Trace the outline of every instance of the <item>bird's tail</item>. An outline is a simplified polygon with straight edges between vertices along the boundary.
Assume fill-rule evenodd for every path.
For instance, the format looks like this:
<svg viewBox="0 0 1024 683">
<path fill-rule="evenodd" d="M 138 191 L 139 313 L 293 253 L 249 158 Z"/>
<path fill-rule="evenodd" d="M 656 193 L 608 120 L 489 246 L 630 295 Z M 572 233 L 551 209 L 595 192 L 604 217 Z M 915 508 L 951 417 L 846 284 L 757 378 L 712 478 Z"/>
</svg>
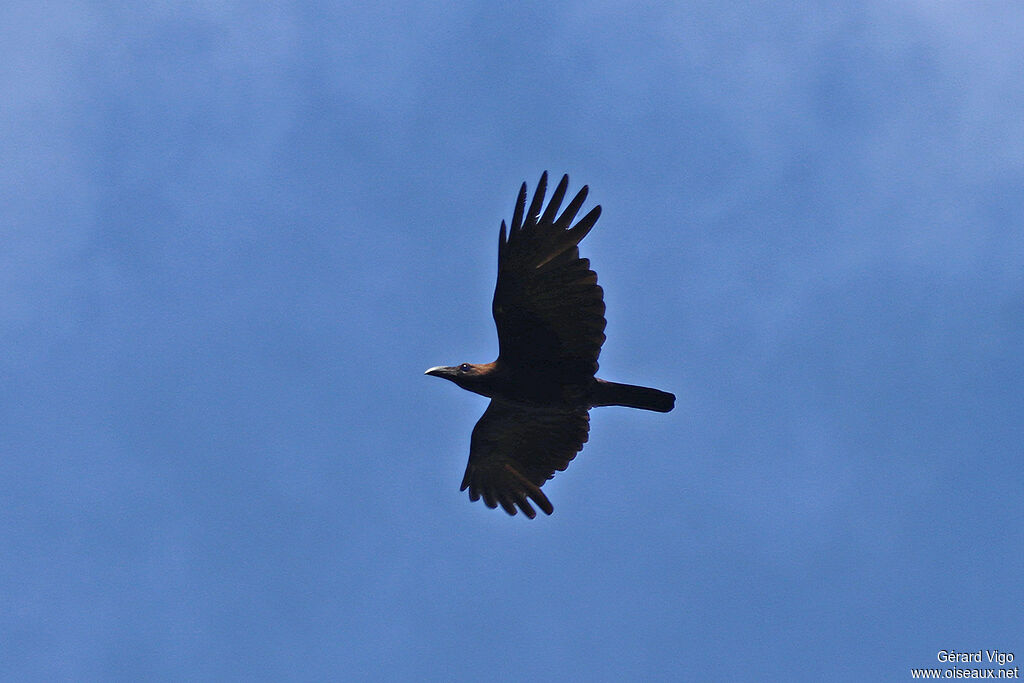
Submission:
<svg viewBox="0 0 1024 683">
<path fill-rule="evenodd" d="M 616 383 L 598 379 L 594 399 L 594 406 L 622 406 L 667 413 L 674 408 L 675 396 L 670 393 L 647 387 Z"/>
</svg>

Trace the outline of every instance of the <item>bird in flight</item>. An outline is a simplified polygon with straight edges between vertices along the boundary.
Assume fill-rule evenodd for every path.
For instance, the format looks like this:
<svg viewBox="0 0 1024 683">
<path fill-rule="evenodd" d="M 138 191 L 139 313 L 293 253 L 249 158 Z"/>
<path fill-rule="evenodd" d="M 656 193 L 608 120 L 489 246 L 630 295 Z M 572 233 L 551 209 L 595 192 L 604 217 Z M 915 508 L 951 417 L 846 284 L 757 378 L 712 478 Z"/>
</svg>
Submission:
<svg viewBox="0 0 1024 683">
<path fill-rule="evenodd" d="M 578 245 L 598 220 L 602 207 L 597 206 L 571 226 L 589 191 L 585 185 L 561 214 L 557 215 L 568 185 L 568 175 L 563 176 L 542 214 L 547 182 L 545 170 L 527 211 L 527 183 L 521 185 L 510 226 L 501 223 L 498 250 L 498 275 L 492 306 L 499 344 L 499 357 L 491 363 L 429 368 L 425 374 L 448 379 L 463 388 L 490 398 L 490 404 L 472 431 L 469 461 L 461 487 L 473 502 L 482 498 L 489 508 L 500 506 L 511 516 L 519 509 L 531 519 L 537 516 L 530 499 L 549 516 L 554 508 L 540 487 L 558 471 L 564 471 L 588 439 L 590 408 L 600 406 L 623 406 L 667 413 L 674 407 L 675 395 L 655 389 L 606 381 L 595 377 L 606 324 L 603 292 L 587 260 L 579 256 Z"/>
</svg>

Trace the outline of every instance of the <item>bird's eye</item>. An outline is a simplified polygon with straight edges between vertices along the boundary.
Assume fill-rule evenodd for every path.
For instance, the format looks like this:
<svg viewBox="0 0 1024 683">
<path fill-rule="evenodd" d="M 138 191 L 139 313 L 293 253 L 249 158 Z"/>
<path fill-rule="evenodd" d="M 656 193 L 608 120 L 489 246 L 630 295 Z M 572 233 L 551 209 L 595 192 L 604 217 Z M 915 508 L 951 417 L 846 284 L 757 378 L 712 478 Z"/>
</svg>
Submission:
<svg viewBox="0 0 1024 683">
<path fill-rule="evenodd" d="M 470 371 L 471 367 L 469 363 L 464 363 L 459 366 L 459 371 L 462 372 L 466 372 Z"/>
</svg>

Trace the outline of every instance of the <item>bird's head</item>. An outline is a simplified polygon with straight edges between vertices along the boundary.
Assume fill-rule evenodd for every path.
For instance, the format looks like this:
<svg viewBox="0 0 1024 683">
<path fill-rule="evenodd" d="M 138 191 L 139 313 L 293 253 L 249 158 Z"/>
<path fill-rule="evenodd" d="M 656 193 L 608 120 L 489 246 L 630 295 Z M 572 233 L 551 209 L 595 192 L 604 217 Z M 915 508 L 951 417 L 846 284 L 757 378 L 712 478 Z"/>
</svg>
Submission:
<svg viewBox="0 0 1024 683">
<path fill-rule="evenodd" d="M 426 375 L 445 378 L 464 389 L 486 396 L 490 396 L 489 385 L 489 377 L 493 364 L 477 364 L 463 363 L 457 366 L 441 366 L 433 367 L 425 371 Z"/>
</svg>

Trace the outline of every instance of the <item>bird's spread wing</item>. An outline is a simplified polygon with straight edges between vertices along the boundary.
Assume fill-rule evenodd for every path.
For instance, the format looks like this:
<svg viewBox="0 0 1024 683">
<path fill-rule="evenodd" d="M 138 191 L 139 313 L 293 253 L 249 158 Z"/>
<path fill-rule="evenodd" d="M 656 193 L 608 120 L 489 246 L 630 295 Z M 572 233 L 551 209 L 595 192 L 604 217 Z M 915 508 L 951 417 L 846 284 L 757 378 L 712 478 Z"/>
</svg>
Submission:
<svg viewBox="0 0 1024 683">
<path fill-rule="evenodd" d="M 528 212 L 526 208 L 526 183 L 520 190 L 511 224 L 507 230 L 502 221 L 499 243 L 499 268 L 492 308 L 499 338 L 500 358 L 511 367 L 550 367 L 569 376 L 595 373 L 605 328 L 603 293 L 587 260 L 579 257 L 578 244 L 594 225 L 600 214 L 600 205 L 594 208 L 574 226 L 570 227 L 586 197 L 588 189 L 584 186 L 560 216 L 556 218 L 568 184 L 568 176 L 564 176 L 556 188 L 546 209 L 541 213 L 546 188 L 547 172 L 542 175 Z"/>
<path fill-rule="evenodd" d="M 493 399 L 472 432 L 470 459 L 460 490 L 469 489 L 470 499 L 475 501 L 482 497 L 489 508 L 500 506 L 511 515 L 515 515 L 517 506 L 531 519 L 537 515 L 527 499 L 531 499 L 547 514 L 551 514 L 554 508 L 540 488 L 555 472 L 564 470 L 588 440 L 589 416 L 587 411 L 561 411 L 524 408 Z"/>
</svg>

